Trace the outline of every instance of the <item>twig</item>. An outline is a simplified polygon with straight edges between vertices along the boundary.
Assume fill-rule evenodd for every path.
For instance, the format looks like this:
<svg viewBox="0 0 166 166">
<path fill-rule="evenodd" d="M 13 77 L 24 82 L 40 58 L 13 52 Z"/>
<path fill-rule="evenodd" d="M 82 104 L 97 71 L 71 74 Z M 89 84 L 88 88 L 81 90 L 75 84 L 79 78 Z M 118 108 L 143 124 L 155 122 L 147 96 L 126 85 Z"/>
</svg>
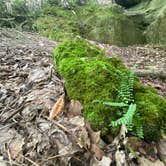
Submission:
<svg viewBox="0 0 166 166">
<path fill-rule="evenodd" d="M 54 120 L 50 120 L 48 117 L 44 116 L 46 119 L 52 122 L 61 129 L 67 133 L 73 136 L 73 134 L 69 131 L 68 130 L 68 129 L 59 123 Z"/>
<path fill-rule="evenodd" d="M 23 109 L 24 105 L 23 105 L 16 110 L 11 113 L 7 118 L 2 121 L 2 123 L 5 123 L 9 120 L 15 115 Z"/>
<path fill-rule="evenodd" d="M 14 124 L 16 124 L 16 122 L 13 123 L 0 127 L 0 130 L 2 130 L 13 125 Z"/>
<path fill-rule="evenodd" d="M 39 166 L 37 163 L 27 157 L 26 157 L 21 154 L 19 154 L 20 156 L 27 160 L 32 164 L 36 166 Z"/>
<path fill-rule="evenodd" d="M 12 161 L 10 151 L 8 147 L 7 152 L 9 160 L 10 166 L 12 166 Z"/>
<path fill-rule="evenodd" d="M 50 157 L 49 157 L 45 160 L 51 160 L 56 158 L 65 157 L 70 157 L 74 155 L 72 154 L 67 154 L 65 155 L 57 155 Z"/>
<path fill-rule="evenodd" d="M 15 18 L 0 18 L 1 21 L 10 21 L 15 20 Z"/>
</svg>

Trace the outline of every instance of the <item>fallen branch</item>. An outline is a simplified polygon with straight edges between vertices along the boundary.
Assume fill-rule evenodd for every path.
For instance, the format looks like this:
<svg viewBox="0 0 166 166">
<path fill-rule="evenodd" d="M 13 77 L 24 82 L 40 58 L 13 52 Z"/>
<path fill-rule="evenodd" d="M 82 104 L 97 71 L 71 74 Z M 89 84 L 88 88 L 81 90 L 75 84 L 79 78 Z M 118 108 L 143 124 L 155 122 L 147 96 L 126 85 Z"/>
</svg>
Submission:
<svg viewBox="0 0 166 166">
<path fill-rule="evenodd" d="M 135 72 L 137 76 L 142 77 L 150 77 L 155 78 L 166 79 L 166 72 L 162 71 L 158 71 L 148 70 L 140 69 L 142 70 L 136 70 Z"/>
<path fill-rule="evenodd" d="M 15 18 L 0 18 L 1 21 L 11 21 L 15 20 Z"/>
</svg>

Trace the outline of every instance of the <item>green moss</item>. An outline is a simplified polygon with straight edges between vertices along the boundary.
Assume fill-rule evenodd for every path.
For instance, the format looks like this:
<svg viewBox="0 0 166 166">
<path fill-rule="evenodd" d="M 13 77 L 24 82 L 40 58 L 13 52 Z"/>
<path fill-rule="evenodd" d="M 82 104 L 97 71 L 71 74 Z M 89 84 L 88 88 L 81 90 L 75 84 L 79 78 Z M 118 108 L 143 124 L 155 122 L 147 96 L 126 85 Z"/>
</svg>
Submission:
<svg viewBox="0 0 166 166">
<path fill-rule="evenodd" d="M 147 91 L 141 92 L 141 88 L 136 94 L 135 92 L 135 99 L 137 104 L 137 108 L 141 116 L 142 121 L 144 128 L 145 139 L 150 140 L 156 140 L 159 138 L 160 132 L 162 129 L 166 127 L 165 125 L 166 115 L 165 117 L 166 111 L 166 100 L 162 98 L 158 95 L 155 93 L 151 91 Z M 145 88 L 146 90 L 146 87 Z"/>
<path fill-rule="evenodd" d="M 58 46 L 54 51 L 54 57 L 56 60 L 57 69 L 65 81 L 65 85 L 69 98 L 79 100 L 83 104 L 84 108 L 84 114 L 94 127 L 101 130 L 103 135 L 110 133 L 115 133 L 117 131 L 109 126 L 112 121 L 122 116 L 123 108 L 119 108 L 106 106 L 100 103 L 92 103 L 92 101 L 96 99 L 104 101 L 118 102 L 119 100 L 117 96 L 117 93 L 120 86 L 121 76 L 120 78 L 121 73 L 127 73 L 129 72 L 123 64 L 117 57 L 113 57 L 109 58 L 104 56 L 102 51 L 95 47 L 90 44 L 82 39 L 78 38 L 72 41 L 66 41 Z M 140 121 L 142 122 L 144 131 L 145 139 L 152 140 L 157 140 L 160 136 L 160 129 L 166 129 L 164 121 L 166 120 L 165 113 L 166 115 L 166 100 L 158 96 L 153 88 L 144 86 L 136 79 L 134 86 L 134 95 L 135 101 L 137 105 L 137 112 L 140 116 Z M 137 119 L 134 119 L 134 129 L 137 125 Z"/>
<path fill-rule="evenodd" d="M 110 63 L 106 62 L 100 58 L 96 57 L 95 58 L 87 57 L 83 57 L 81 58 L 64 58 L 59 64 L 59 71 L 63 78 L 65 78 L 65 85 L 69 98 L 79 100 L 83 104 L 84 108 L 84 115 L 89 119 L 93 126 L 97 129 L 102 129 L 103 135 L 108 129 L 108 125 L 111 120 L 115 120 L 115 114 L 113 117 L 114 112 L 114 108 L 106 107 L 101 104 L 91 104 L 94 99 L 114 101 L 116 100 L 116 95 L 120 80 L 120 74 L 117 68 L 113 66 L 110 59 Z M 112 58 L 114 63 L 116 60 L 116 58 Z"/>
<path fill-rule="evenodd" d="M 147 31 L 146 30 L 147 41 L 152 44 L 157 44 L 166 46 L 166 37 L 165 39 L 166 33 L 166 14 L 162 16 L 161 16 L 148 26 Z"/>
<path fill-rule="evenodd" d="M 53 52 L 55 56 L 54 57 L 55 63 L 58 64 L 58 62 L 65 58 L 73 57 L 71 58 L 80 57 L 95 57 L 99 56 L 104 55 L 104 51 L 99 50 L 98 48 L 86 41 L 82 38 L 78 36 L 78 37 L 75 38 L 71 40 L 66 40 L 61 43 Z"/>
</svg>

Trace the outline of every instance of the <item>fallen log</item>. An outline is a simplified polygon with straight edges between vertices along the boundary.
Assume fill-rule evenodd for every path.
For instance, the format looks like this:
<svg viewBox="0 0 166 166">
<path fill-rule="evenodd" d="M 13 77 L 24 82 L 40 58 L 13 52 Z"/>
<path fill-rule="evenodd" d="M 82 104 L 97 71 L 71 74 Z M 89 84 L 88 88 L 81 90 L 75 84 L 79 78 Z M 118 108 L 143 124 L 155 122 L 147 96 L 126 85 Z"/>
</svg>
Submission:
<svg viewBox="0 0 166 166">
<path fill-rule="evenodd" d="M 148 77 L 155 78 L 166 79 L 166 72 L 162 71 L 152 70 L 149 70 L 139 69 L 135 71 L 136 75 L 139 77 Z"/>
</svg>

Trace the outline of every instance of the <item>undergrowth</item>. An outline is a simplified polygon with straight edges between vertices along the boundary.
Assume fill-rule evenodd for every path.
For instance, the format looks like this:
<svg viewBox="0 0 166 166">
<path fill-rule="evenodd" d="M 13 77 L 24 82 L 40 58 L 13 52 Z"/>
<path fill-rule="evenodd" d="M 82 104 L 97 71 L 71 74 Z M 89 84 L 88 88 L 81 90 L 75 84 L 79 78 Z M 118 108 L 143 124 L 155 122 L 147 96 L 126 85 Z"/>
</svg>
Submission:
<svg viewBox="0 0 166 166">
<path fill-rule="evenodd" d="M 137 43 L 144 43 L 143 35 L 138 25 L 137 25 L 130 19 L 124 14 L 124 9 L 117 5 L 112 5 L 104 6 L 92 4 L 89 4 L 84 6 L 76 6 L 71 10 L 65 10 L 58 6 L 46 6 L 42 11 L 41 17 L 37 19 L 34 23 L 34 27 L 38 30 L 39 33 L 52 39 L 57 41 L 61 41 L 65 39 L 71 39 L 78 35 L 84 38 L 110 44 L 125 45 Z"/>
</svg>

